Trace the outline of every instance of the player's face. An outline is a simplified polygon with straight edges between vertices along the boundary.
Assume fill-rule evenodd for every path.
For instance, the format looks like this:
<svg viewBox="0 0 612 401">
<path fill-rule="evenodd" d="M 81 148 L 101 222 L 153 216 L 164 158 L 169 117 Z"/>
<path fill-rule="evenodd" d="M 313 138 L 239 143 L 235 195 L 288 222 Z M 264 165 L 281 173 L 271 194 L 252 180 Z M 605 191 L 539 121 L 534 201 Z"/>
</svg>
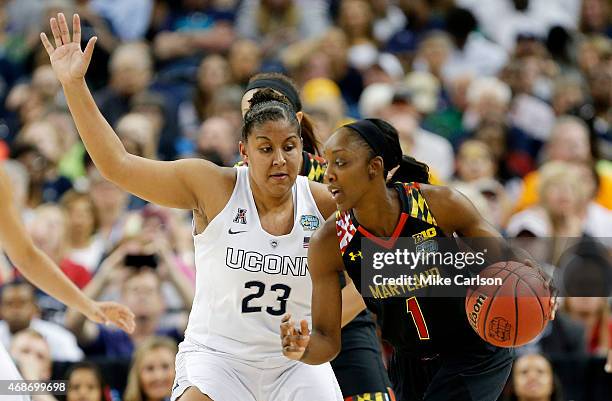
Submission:
<svg viewBox="0 0 612 401">
<path fill-rule="evenodd" d="M 514 388 L 518 399 L 547 399 L 552 395 L 553 389 L 553 379 L 551 366 L 541 355 L 527 355 L 520 358 L 514 364 L 513 378 Z"/>
<path fill-rule="evenodd" d="M 88 369 L 77 369 L 70 375 L 67 394 L 67 401 L 100 401 L 101 389 L 100 384 L 94 372 Z"/>
<path fill-rule="evenodd" d="M 249 165 L 250 176 L 257 186 L 271 196 L 278 197 L 286 195 L 293 185 L 297 177 L 302 157 L 302 143 L 296 128 L 287 121 L 282 120 L 278 121 L 269 121 L 254 127 L 250 133 L 246 142 L 241 142 L 240 149 L 243 158 Z"/>
<path fill-rule="evenodd" d="M 325 181 L 339 209 L 343 211 L 353 208 L 364 193 L 368 191 L 370 178 L 368 174 L 369 157 L 369 153 L 366 147 L 360 141 L 355 141 L 355 137 L 346 129 L 340 129 L 329 138 L 325 145 L 324 154 L 327 161 L 328 159 L 328 166 L 325 175 Z"/>
<path fill-rule="evenodd" d="M 152 350 L 143 357 L 139 374 L 141 387 L 146 399 L 153 400 L 161 400 L 170 396 L 172 386 L 175 376 L 174 366 L 175 360 L 175 356 L 173 352 L 166 348 L 160 347 Z"/>
</svg>

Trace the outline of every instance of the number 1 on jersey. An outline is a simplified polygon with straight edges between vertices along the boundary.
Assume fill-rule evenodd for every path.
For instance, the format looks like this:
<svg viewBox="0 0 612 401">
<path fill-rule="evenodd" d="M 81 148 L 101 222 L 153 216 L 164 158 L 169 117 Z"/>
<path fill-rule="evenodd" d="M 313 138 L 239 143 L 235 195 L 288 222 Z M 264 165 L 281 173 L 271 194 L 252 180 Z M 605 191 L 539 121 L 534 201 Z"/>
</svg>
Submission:
<svg viewBox="0 0 612 401">
<path fill-rule="evenodd" d="M 426 323 L 417 299 L 416 297 L 412 297 L 406 300 L 407 309 L 407 313 L 411 315 L 415 324 L 420 340 L 426 340 L 430 339 Z"/>
</svg>

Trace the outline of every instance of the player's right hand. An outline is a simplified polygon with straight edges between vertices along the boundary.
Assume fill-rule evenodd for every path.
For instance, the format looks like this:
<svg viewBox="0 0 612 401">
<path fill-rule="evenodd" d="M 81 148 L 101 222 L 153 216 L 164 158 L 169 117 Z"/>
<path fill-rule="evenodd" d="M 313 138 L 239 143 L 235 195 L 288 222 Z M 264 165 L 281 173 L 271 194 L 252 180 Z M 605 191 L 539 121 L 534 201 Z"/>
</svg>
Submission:
<svg viewBox="0 0 612 401">
<path fill-rule="evenodd" d="M 280 327 L 283 351 L 283 355 L 287 358 L 300 361 L 303 356 L 310 339 L 310 332 L 307 320 L 301 320 L 299 329 L 295 327 L 295 323 L 291 318 L 291 314 L 286 314 L 282 319 Z"/>
<path fill-rule="evenodd" d="M 66 19 L 63 13 L 59 13 L 57 18 L 50 18 L 50 24 L 55 43 L 55 48 L 50 42 L 45 33 L 40 34 L 41 40 L 50 58 L 52 67 L 60 83 L 64 85 L 79 81 L 83 79 L 90 63 L 94 47 L 97 37 L 92 37 L 88 42 L 84 51 L 81 50 L 81 26 L 78 14 L 73 14 L 73 35 L 71 39 L 70 33 Z"/>
</svg>

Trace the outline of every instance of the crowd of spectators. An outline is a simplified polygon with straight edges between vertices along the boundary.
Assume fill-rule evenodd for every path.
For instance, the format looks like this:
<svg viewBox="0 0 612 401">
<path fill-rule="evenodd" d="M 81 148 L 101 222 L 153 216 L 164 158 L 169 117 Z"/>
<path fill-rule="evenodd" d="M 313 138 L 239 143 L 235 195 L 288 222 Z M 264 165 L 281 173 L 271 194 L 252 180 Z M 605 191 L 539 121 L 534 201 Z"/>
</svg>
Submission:
<svg viewBox="0 0 612 401">
<path fill-rule="evenodd" d="M 76 131 L 61 91 L 38 37 L 49 30 L 48 18 L 59 12 L 81 14 L 83 46 L 93 35 L 99 37 L 87 79 L 100 109 L 130 153 L 162 161 L 197 156 L 228 167 L 237 163 L 242 94 L 250 77 L 259 72 L 285 72 L 299 85 L 305 111 L 316 122 L 315 131 L 321 143 L 340 125 L 357 118 L 376 117 L 386 119 L 399 130 L 403 151 L 429 164 L 433 183 L 453 186 L 465 194 L 487 220 L 509 238 L 541 239 L 547 245 L 536 250 L 544 263 L 557 267 L 566 262 L 570 242 L 582 251 L 572 262 L 611 270 L 612 225 L 612 4 L 606 0 L 9 0 L 0 0 L 0 158 L 15 187 L 15 201 L 34 241 L 84 291 L 96 299 L 117 300 L 129 306 L 136 315 L 136 331 L 129 335 L 112 328 L 93 324 L 25 282 L 0 251 L 0 341 L 8 348 L 26 379 L 66 378 L 70 384 L 66 400 L 162 401 L 170 397 L 176 343 L 181 341 L 194 292 L 195 272 L 190 212 L 152 206 L 105 181 L 88 157 Z M 603 359 L 612 345 L 612 322 L 609 293 L 590 297 L 564 296 L 559 314 L 536 341 L 521 349 L 504 398 L 526 401 L 535 390 L 541 400 L 597 399 L 597 388 L 612 391 L 612 379 L 603 372 Z M 580 241 L 594 239 L 603 244 L 603 255 Z M 589 377 L 576 373 L 581 366 Z"/>
</svg>

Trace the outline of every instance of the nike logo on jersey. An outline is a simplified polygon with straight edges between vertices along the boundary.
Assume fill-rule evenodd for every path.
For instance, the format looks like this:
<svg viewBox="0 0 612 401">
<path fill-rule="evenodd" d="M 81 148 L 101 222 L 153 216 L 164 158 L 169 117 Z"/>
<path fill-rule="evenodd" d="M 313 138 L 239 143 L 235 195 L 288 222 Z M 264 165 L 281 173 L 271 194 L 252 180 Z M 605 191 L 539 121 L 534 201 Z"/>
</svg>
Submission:
<svg viewBox="0 0 612 401">
<path fill-rule="evenodd" d="M 231 228 L 228 230 L 228 234 L 234 235 L 232 234 L 238 234 L 243 233 L 248 231 L 246 230 L 238 231 L 234 231 Z"/>
</svg>

